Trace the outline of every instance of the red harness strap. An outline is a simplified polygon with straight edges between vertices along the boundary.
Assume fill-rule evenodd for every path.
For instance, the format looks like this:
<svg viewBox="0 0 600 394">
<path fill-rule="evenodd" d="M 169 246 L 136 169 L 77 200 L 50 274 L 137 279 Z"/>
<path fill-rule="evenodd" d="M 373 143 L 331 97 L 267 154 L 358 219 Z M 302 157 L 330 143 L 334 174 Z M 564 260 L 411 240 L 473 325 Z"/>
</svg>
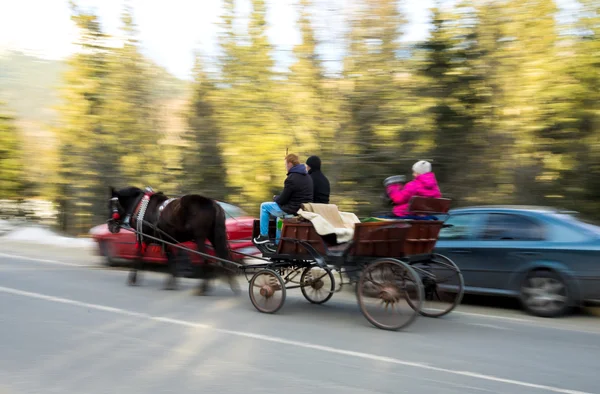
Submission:
<svg viewBox="0 0 600 394">
<path fill-rule="evenodd" d="M 132 218 L 136 218 L 142 206 L 143 201 L 145 200 L 149 200 L 151 196 L 155 194 L 154 192 L 146 192 L 140 201 L 132 214 Z"/>
</svg>

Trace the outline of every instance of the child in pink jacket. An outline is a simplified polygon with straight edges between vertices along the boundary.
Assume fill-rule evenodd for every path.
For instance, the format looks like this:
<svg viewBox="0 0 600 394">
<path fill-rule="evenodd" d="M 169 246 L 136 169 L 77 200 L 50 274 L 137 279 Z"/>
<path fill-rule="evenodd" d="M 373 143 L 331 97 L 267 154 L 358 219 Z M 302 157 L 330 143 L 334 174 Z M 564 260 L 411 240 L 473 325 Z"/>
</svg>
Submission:
<svg viewBox="0 0 600 394">
<path fill-rule="evenodd" d="M 434 174 L 431 171 L 431 163 L 421 160 L 412 166 L 414 179 L 403 186 L 397 183 L 386 186 L 386 192 L 394 204 L 393 213 L 397 216 L 405 216 L 411 213 L 408 211 L 410 199 L 415 196 L 434 198 L 441 198 L 441 193 Z"/>
</svg>

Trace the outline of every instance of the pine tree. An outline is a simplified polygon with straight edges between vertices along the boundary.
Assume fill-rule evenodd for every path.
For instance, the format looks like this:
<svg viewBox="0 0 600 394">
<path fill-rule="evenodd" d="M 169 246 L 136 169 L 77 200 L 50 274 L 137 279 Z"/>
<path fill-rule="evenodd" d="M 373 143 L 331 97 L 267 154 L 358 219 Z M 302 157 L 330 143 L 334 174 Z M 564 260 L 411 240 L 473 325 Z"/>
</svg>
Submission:
<svg viewBox="0 0 600 394">
<path fill-rule="evenodd" d="M 22 156 L 23 148 L 19 131 L 15 124 L 15 119 L 10 115 L 6 113 L 3 103 L 0 103 L 0 194 L 2 199 L 18 198 L 23 196 L 24 188 L 24 165 Z"/>
<path fill-rule="evenodd" d="M 421 69 L 428 80 L 424 89 L 431 100 L 431 105 L 428 110 L 434 119 L 433 150 L 432 155 L 435 159 L 437 178 L 443 185 L 444 195 L 459 201 L 464 201 L 474 194 L 470 185 L 476 184 L 480 187 L 485 185 L 488 161 L 486 147 L 490 145 L 488 131 L 479 120 L 488 116 L 486 110 L 490 104 L 490 90 L 487 81 L 487 65 L 483 60 L 484 51 L 481 46 L 482 40 L 472 11 L 459 6 L 454 12 L 450 13 L 435 9 L 433 22 L 434 28 L 430 38 L 422 47 L 426 53 Z"/>
<path fill-rule="evenodd" d="M 197 54 L 194 69 L 193 95 L 190 102 L 187 115 L 188 129 L 185 138 L 186 144 L 183 161 L 183 169 L 186 174 L 185 187 L 187 192 L 193 191 L 216 199 L 225 200 L 228 194 L 225 169 L 220 145 L 221 141 L 221 130 L 216 121 L 213 101 L 216 91 L 215 85 L 204 69 L 201 58 Z"/>
<path fill-rule="evenodd" d="M 574 23 L 563 27 L 562 36 L 554 50 L 552 68 L 552 77 L 546 80 L 540 96 L 544 103 L 536 131 L 543 144 L 539 147 L 544 150 L 546 166 L 546 177 L 551 181 L 549 194 L 556 198 L 560 198 L 557 203 L 570 208 L 582 210 L 594 214 L 600 206 L 594 201 L 600 190 L 600 162 L 598 158 L 600 153 L 597 142 L 600 134 L 600 59 L 600 8 L 592 1 L 584 1 L 580 16 Z"/>
<path fill-rule="evenodd" d="M 346 102 L 345 109 L 348 113 L 349 121 L 344 137 L 347 144 L 344 148 L 347 158 L 343 163 L 344 183 L 350 192 L 359 185 L 369 192 L 362 193 L 358 203 L 366 207 L 379 196 L 382 190 L 381 182 L 387 176 L 391 175 L 388 162 L 398 158 L 398 147 L 395 143 L 401 130 L 401 119 L 398 105 L 403 93 L 395 77 L 402 66 L 398 56 L 400 48 L 399 43 L 403 18 L 399 12 L 397 2 L 393 0 L 370 0 L 365 2 L 351 21 L 348 54 L 344 60 L 344 78 L 349 87 L 345 98 Z"/>
<path fill-rule="evenodd" d="M 232 201 L 250 208 L 257 209 L 259 203 L 271 197 L 281 187 L 285 176 L 283 162 L 285 147 L 292 140 L 292 135 L 284 127 L 283 115 L 280 110 L 278 87 L 274 80 L 274 62 L 271 56 L 272 48 L 266 33 L 266 8 L 264 0 L 253 0 L 247 39 L 243 40 L 233 31 L 234 11 L 234 0 L 226 0 L 225 5 L 225 13 L 222 18 L 224 31 L 220 38 L 220 43 L 223 53 L 221 60 L 221 87 L 215 103 L 217 109 L 216 118 L 222 130 L 225 163 L 228 169 L 228 186 L 241 191 L 232 196 Z"/>
<path fill-rule="evenodd" d="M 324 86 L 324 72 L 316 50 L 317 44 L 309 16 L 309 10 L 310 4 L 309 0 L 301 0 L 300 17 L 298 23 L 302 38 L 302 42 L 294 48 L 293 52 L 297 60 L 291 67 L 289 77 L 284 91 L 288 98 L 284 102 L 287 107 L 281 111 L 286 114 L 286 118 L 290 132 L 294 134 L 294 144 L 302 146 L 303 150 L 315 154 L 321 154 L 325 142 L 331 142 L 331 132 L 325 119 Z"/>
<path fill-rule="evenodd" d="M 107 90 L 106 79 L 108 73 L 107 60 L 109 50 L 106 44 L 107 36 L 103 33 L 97 15 L 80 10 L 74 2 L 70 2 L 72 17 L 80 34 L 79 45 L 81 50 L 66 61 L 69 68 L 64 77 L 65 84 L 62 90 L 63 105 L 59 109 L 61 127 L 58 132 L 61 165 L 59 171 L 57 198 L 66 217 L 70 218 L 72 225 L 68 229 L 78 233 L 86 231 L 92 224 L 106 217 L 106 199 L 107 189 L 103 188 L 101 177 L 116 171 L 116 163 L 112 163 L 105 143 L 108 138 L 105 117 L 105 110 Z"/>
<path fill-rule="evenodd" d="M 147 60 L 143 56 L 139 47 L 137 27 L 134 22 L 131 9 L 126 6 L 121 17 L 123 37 L 123 46 L 114 50 L 109 58 L 109 68 L 110 76 L 106 82 L 109 86 L 106 109 L 106 117 L 108 125 L 110 138 L 107 142 L 106 149 L 119 155 L 112 160 L 119 164 L 120 174 L 122 179 L 112 180 L 140 186 L 147 185 L 158 185 L 162 179 L 163 165 L 164 159 L 161 154 L 161 146 L 163 135 L 160 130 L 160 125 L 156 115 L 157 109 L 151 93 L 154 85 L 152 73 Z"/>
<path fill-rule="evenodd" d="M 580 111 L 579 115 L 581 132 L 586 136 L 585 141 L 588 148 L 586 163 L 578 167 L 579 174 L 584 174 L 582 182 L 586 189 L 585 199 L 592 202 L 587 211 L 595 214 L 600 207 L 597 201 L 597 197 L 600 193 L 600 146 L 598 142 L 600 138 L 600 4 L 593 0 L 582 0 L 583 14 L 580 20 L 580 30 L 584 33 L 578 42 L 577 50 L 578 56 L 574 59 L 581 67 L 575 72 L 585 92 L 579 99 L 581 106 L 578 107 Z"/>
</svg>

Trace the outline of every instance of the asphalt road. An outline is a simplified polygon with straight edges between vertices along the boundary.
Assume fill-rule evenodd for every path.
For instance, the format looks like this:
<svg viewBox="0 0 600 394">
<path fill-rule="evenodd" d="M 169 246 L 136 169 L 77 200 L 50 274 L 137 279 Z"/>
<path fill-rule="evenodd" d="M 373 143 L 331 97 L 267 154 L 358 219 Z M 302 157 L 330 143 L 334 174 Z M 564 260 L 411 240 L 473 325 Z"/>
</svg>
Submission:
<svg viewBox="0 0 600 394">
<path fill-rule="evenodd" d="M 331 393 L 600 393 L 598 372 L 600 365 L 600 321 L 597 317 L 582 315 L 559 319 L 537 319 L 516 311 L 464 305 L 446 317 L 438 319 L 420 318 L 405 331 L 389 332 L 376 329 L 365 320 L 350 293 L 337 293 L 329 303 L 319 306 L 306 303 L 298 290 L 290 291 L 284 308 L 276 315 L 261 314 L 251 305 L 246 291 L 237 297 L 223 284 L 207 297 L 193 296 L 195 281 L 183 280 L 179 292 L 162 291 L 164 274 L 144 273 L 140 287 L 125 286 L 126 271 L 99 269 L 97 259 L 79 252 L 62 253 L 47 247 L 20 247 L 0 243 L 0 393 L 128 393 L 313 393 L 320 391 Z"/>
</svg>

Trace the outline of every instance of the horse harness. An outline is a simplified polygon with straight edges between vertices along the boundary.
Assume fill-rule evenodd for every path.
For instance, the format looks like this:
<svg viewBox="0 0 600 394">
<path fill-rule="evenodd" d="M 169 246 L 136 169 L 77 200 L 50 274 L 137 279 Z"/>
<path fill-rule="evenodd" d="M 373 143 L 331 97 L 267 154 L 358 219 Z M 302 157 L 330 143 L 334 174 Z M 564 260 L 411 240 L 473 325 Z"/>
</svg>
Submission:
<svg viewBox="0 0 600 394">
<path fill-rule="evenodd" d="M 147 208 L 151 198 L 155 193 L 152 188 L 146 186 L 145 193 L 141 200 L 138 204 L 132 215 L 136 220 L 136 242 L 135 247 L 137 251 L 141 245 L 142 254 L 146 254 L 145 253 L 147 246 L 145 242 L 143 242 L 143 228 L 144 220 Z M 169 198 L 161 204 L 158 208 L 158 215 L 157 222 L 162 212 L 167 205 L 173 201 L 180 198 Z"/>
<path fill-rule="evenodd" d="M 174 198 L 170 198 L 162 203 L 159 207 L 158 209 L 159 213 L 159 218 L 160 216 L 160 215 L 166 206 L 170 203 L 175 200 L 176 200 L 180 199 L 176 197 Z"/>
</svg>

